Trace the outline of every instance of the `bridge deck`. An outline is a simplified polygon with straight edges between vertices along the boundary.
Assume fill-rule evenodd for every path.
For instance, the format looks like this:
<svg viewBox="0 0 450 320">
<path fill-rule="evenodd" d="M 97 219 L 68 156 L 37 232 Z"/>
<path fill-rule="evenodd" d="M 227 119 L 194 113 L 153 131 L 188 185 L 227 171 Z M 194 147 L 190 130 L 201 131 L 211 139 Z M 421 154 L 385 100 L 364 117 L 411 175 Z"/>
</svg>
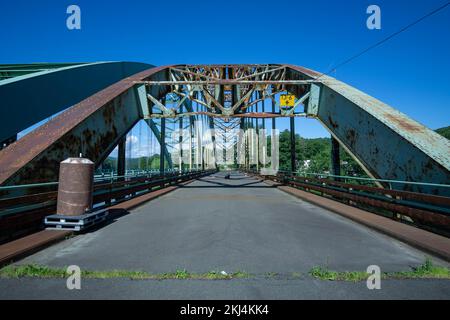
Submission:
<svg viewBox="0 0 450 320">
<path fill-rule="evenodd" d="M 176 280 L 134 282 L 129 280 L 83 280 L 89 290 L 82 290 L 77 293 L 65 289 L 65 281 L 52 279 L 39 281 L 35 279 L 22 280 L 22 286 L 13 285 L 16 280 L 0 279 L 0 285 L 11 290 L 0 290 L 0 297 L 72 297 L 161 298 L 327 298 L 378 298 L 397 297 L 446 298 L 450 297 L 450 281 L 436 280 L 388 280 L 384 282 L 389 290 L 368 291 L 364 283 L 331 283 L 327 281 L 314 280 L 306 274 L 313 266 L 326 266 L 330 269 L 341 271 L 351 270 L 365 271 L 368 265 L 379 265 L 382 271 L 402 271 L 423 263 L 425 254 L 402 243 L 323 209 L 302 201 L 254 179 L 235 173 L 227 181 L 220 173 L 196 181 L 136 209 L 101 229 L 69 239 L 24 259 L 20 263 L 35 263 L 58 267 L 76 264 L 86 270 L 110 270 L 115 269 L 140 270 L 156 273 L 172 272 L 182 269 L 192 272 L 224 271 L 229 272 L 243 271 L 256 275 L 256 278 L 224 281 Z M 301 279 L 291 279 L 294 272 L 303 274 Z M 266 279 L 266 273 L 278 273 L 275 278 Z M 31 288 L 42 295 L 30 293 Z M 98 288 L 108 288 L 112 290 L 103 291 Z"/>
</svg>

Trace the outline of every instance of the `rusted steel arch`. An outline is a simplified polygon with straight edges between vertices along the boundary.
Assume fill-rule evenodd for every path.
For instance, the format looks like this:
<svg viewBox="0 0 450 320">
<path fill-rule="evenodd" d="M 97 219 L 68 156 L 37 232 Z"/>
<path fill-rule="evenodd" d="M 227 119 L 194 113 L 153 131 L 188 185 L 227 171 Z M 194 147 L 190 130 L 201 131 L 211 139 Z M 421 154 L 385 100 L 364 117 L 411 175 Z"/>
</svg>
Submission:
<svg viewBox="0 0 450 320">
<path fill-rule="evenodd" d="M 102 90 L 68 109 L 21 139 L 0 151 L 0 184 L 9 185 L 56 181 L 58 176 L 59 162 L 68 157 L 78 156 L 80 153 L 95 162 L 97 166 L 102 162 L 118 143 L 121 138 L 142 118 L 142 104 L 145 99 L 139 95 L 138 88 L 133 82 L 146 79 L 159 80 L 167 80 L 167 67 L 158 67 L 146 70 L 124 79 Z M 164 89 L 152 88 L 152 94 L 158 97 L 165 95 Z"/>
<path fill-rule="evenodd" d="M 39 67 L 42 71 L 27 74 L 0 81 L 0 117 L 1 121 L 0 132 L 0 143 L 10 138 L 15 138 L 17 133 L 75 104 L 122 79 L 154 66 L 143 63 L 131 62 L 96 62 L 94 63 L 82 63 L 67 65 L 61 64 L 60 67 L 49 64 L 36 64 L 25 66 L 29 69 Z M 13 65 L 9 65 L 9 69 L 15 69 Z M 15 68 L 20 68 L 20 64 Z"/>
<path fill-rule="evenodd" d="M 428 128 L 380 101 L 352 87 L 333 78 L 302 67 L 288 65 L 291 79 L 319 79 L 320 83 L 311 84 L 310 96 L 305 105 L 306 116 L 316 118 L 360 164 L 371 177 L 383 179 L 435 183 L 436 184 L 450 184 L 450 141 Z M 450 196 L 450 188 L 396 184 L 393 188 L 426 193 Z M 296 87 L 288 86 L 289 90 L 296 92 Z"/>
</svg>

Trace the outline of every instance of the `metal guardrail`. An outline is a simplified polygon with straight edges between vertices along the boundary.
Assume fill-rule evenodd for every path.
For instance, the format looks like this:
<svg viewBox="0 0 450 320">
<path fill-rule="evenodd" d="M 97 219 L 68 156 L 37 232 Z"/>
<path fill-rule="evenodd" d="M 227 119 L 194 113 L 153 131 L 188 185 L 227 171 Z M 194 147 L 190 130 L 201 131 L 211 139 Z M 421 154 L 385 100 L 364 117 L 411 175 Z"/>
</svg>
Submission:
<svg viewBox="0 0 450 320">
<path fill-rule="evenodd" d="M 353 181 L 365 183 L 370 183 L 375 184 L 379 183 L 388 185 L 390 189 L 394 189 L 392 187 L 393 184 L 412 185 L 417 185 L 426 187 L 430 187 L 449 188 L 450 190 L 450 185 L 446 184 L 440 184 L 423 182 L 403 181 L 399 180 L 379 179 L 362 177 L 354 176 L 345 176 L 328 174 L 320 173 L 314 173 L 296 172 L 292 173 L 291 171 L 278 171 L 279 173 L 286 174 L 291 174 L 297 176 L 301 176 L 305 177 L 309 176 L 319 178 L 330 178 L 337 179 L 340 181 Z"/>
<path fill-rule="evenodd" d="M 167 183 L 172 183 L 176 180 L 200 175 L 210 171 L 193 170 L 195 171 L 167 171 L 163 174 L 159 173 L 151 173 L 131 175 L 100 177 L 95 177 L 94 182 L 94 206 L 101 202 L 110 202 L 119 192 L 121 197 L 125 197 L 129 196 L 128 192 L 132 193 L 141 192 L 154 187 Z M 7 197 L 0 197 L 0 216 L 26 211 L 30 208 L 46 207 L 54 203 L 56 199 L 58 182 L 47 182 L 49 183 L 31 184 L 0 187 L 0 191 L 7 191 L 19 189 L 33 190 L 25 195 Z M 55 190 L 48 190 L 49 187 Z M 38 189 L 43 191 L 42 193 Z"/>
<path fill-rule="evenodd" d="M 109 181 L 123 178 L 128 179 L 139 177 L 149 177 L 160 176 L 161 172 L 158 170 L 150 170 L 146 171 L 130 170 L 129 173 L 120 176 L 113 172 L 98 174 L 94 175 L 94 183 L 109 180 Z M 50 186 L 57 186 L 59 182 L 47 182 L 43 183 L 27 184 L 7 186 L 0 186 L 0 192 L 5 191 L 20 189 L 40 188 Z M 197 172 L 202 170 L 182 170 L 184 171 L 168 169 L 164 171 L 164 175 L 178 173 Z"/>
<path fill-rule="evenodd" d="M 27 190 L 29 193 L 17 196 L 7 196 L 0 197 L 0 242 L 15 230 L 25 229 L 29 227 L 36 228 L 36 224 L 41 224 L 43 218 L 47 215 L 55 213 L 56 209 L 57 191 L 57 182 L 28 185 L 1 187 L 1 191 L 8 191 L 22 188 Z M 94 184 L 93 203 L 95 208 L 107 207 L 157 189 L 210 174 L 216 172 L 216 170 L 196 170 L 192 171 L 173 171 L 162 174 L 143 174 L 119 176 L 113 176 L 101 178 L 96 177 Z"/>
<path fill-rule="evenodd" d="M 450 230 L 450 198 L 446 197 L 407 191 L 396 190 L 370 185 L 348 183 L 347 180 L 341 179 L 334 180 L 328 179 L 328 177 L 339 178 L 349 178 L 353 179 L 355 177 L 310 174 L 312 176 L 303 176 L 293 175 L 289 172 L 280 172 L 274 176 L 263 176 L 267 179 L 273 180 L 306 191 L 329 197 L 339 201 L 384 215 L 399 220 L 399 216 L 408 217 L 414 223 L 418 225 L 434 228 L 443 229 L 446 235 Z M 361 181 L 368 182 L 381 181 L 377 179 L 361 178 Z M 252 174 L 259 175 L 257 171 L 246 171 Z M 382 180 L 384 181 L 401 182 L 392 180 Z"/>
</svg>

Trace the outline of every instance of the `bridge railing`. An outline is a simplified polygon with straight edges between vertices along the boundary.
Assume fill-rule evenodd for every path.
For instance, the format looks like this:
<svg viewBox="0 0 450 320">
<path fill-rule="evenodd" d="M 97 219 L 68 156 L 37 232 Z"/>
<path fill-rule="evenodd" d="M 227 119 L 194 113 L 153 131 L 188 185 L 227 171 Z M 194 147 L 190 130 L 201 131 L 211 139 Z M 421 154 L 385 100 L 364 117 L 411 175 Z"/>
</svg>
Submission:
<svg viewBox="0 0 450 320">
<path fill-rule="evenodd" d="M 320 174 L 293 174 L 290 172 L 278 172 L 277 176 L 265 176 L 265 178 L 309 192 L 323 196 L 385 216 L 408 223 L 412 223 L 420 227 L 431 228 L 435 231 L 450 236 L 450 198 L 446 197 L 381 187 L 377 183 L 382 182 L 386 183 L 390 182 L 395 183 L 407 183 L 430 185 L 426 183 L 412 182 L 351 177 Z M 441 187 L 450 187 L 447 185 L 438 185 Z M 258 174 L 257 172 L 251 171 L 252 174 Z"/>
<path fill-rule="evenodd" d="M 331 178 L 338 181 L 342 181 L 357 184 L 380 185 L 382 185 L 391 190 L 396 190 L 399 185 L 404 186 L 413 186 L 413 185 L 425 187 L 437 187 L 450 190 L 450 185 L 445 184 L 441 184 L 421 182 L 405 181 L 397 180 L 379 179 L 362 177 L 352 176 L 345 176 L 328 174 L 316 173 L 307 173 L 295 172 L 294 175 L 297 176 L 311 177 L 322 178 Z"/>
<path fill-rule="evenodd" d="M 11 186 L 0 187 L 0 193 L 5 193 L 6 195 L 0 197 L 0 242 L 12 237 L 18 232 L 27 233 L 30 229 L 36 229 L 42 223 L 42 219 L 47 215 L 53 214 L 56 210 L 57 190 L 58 182 L 51 182 L 47 183 Z M 163 173 L 156 172 L 148 173 L 131 174 L 120 176 L 115 175 L 105 176 L 96 176 L 94 181 L 93 204 L 94 208 L 100 208 L 109 206 L 164 187 L 193 179 L 213 173 L 216 170 L 202 170 L 180 171 L 169 170 Z M 10 191 L 16 191 L 21 189 L 26 190 L 26 194 L 15 196 L 11 196 Z"/>
</svg>

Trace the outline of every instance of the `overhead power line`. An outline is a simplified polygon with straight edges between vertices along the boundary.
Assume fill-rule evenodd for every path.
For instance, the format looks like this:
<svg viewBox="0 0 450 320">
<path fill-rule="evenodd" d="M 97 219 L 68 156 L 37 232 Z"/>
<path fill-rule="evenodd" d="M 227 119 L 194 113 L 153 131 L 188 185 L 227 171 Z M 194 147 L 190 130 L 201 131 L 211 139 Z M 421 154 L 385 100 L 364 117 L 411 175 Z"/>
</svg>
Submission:
<svg viewBox="0 0 450 320">
<path fill-rule="evenodd" d="M 450 5 L 450 0 L 448 2 L 428 13 L 420 18 L 409 24 L 385 38 L 354 55 L 338 64 L 327 72 L 320 75 L 316 80 L 320 78 L 325 75 L 327 75 L 339 68 L 345 65 L 358 58 L 369 51 L 379 46 L 405 31 L 424 20 L 430 17 L 443 10 Z"/>
</svg>

